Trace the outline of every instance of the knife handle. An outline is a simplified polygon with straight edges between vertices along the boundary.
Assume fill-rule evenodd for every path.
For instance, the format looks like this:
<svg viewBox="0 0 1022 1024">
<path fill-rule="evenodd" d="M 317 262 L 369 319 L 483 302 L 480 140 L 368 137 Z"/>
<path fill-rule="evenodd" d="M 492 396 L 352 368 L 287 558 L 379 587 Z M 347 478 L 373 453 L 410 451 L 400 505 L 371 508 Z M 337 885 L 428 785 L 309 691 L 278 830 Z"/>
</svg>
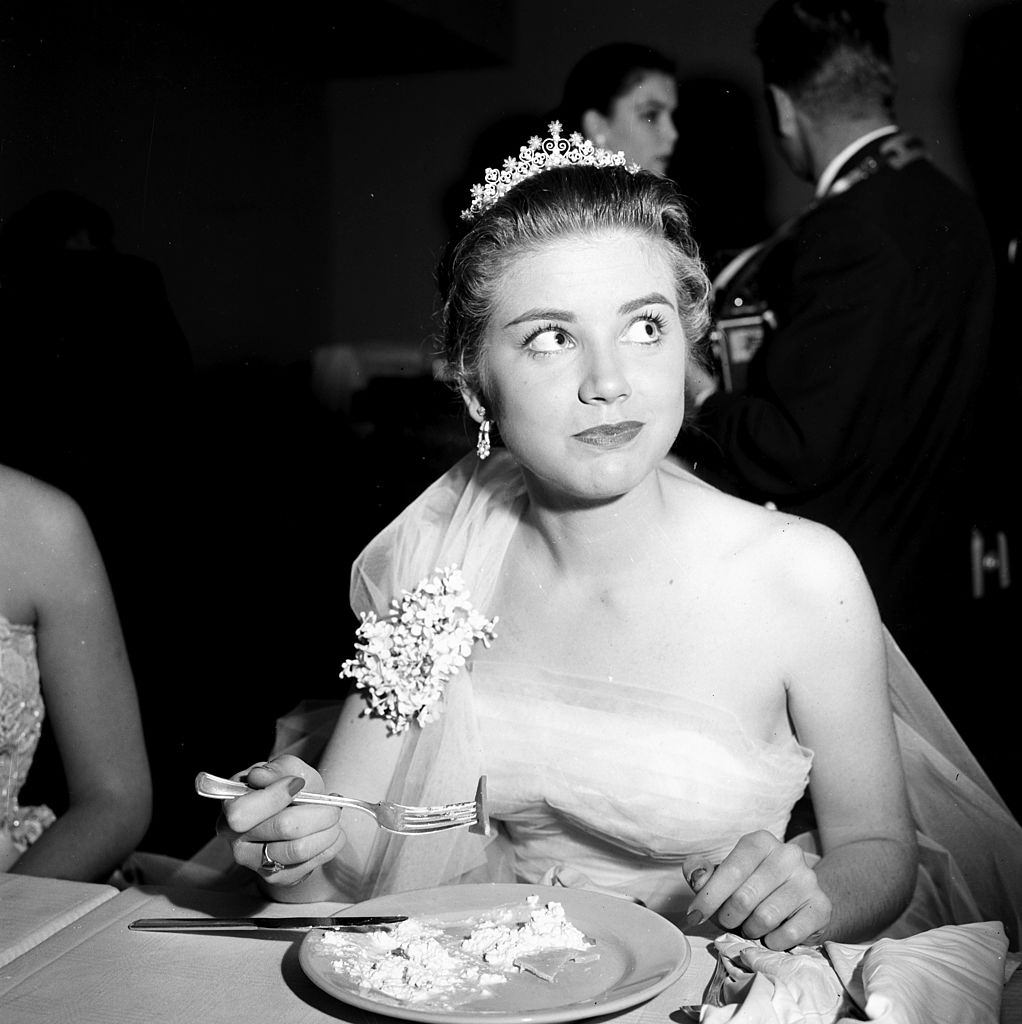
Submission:
<svg viewBox="0 0 1022 1024">
<path fill-rule="evenodd" d="M 220 929 L 224 930 L 237 929 L 250 929 L 258 926 L 251 919 L 239 918 L 235 919 L 191 918 L 145 918 L 132 921 L 128 926 L 130 930 L 199 930 Z"/>
</svg>

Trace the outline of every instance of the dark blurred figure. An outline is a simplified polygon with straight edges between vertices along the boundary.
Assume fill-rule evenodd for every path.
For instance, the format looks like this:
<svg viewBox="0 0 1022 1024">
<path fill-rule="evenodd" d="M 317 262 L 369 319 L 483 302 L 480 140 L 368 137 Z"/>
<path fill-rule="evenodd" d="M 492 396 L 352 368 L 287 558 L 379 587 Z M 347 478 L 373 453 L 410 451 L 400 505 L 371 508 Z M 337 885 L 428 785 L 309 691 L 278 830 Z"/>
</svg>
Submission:
<svg viewBox="0 0 1022 1024">
<path fill-rule="evenodd" d="M 990 230 L 999 270 L 1018 284 L 1019 263 L 1018 248 L 1022 239 L 1022 196 L 1018 187 L 1019 168 L 1022 164 L 1022 141 L 1017 131 L 1003 131 L 1004 125 L 1018 125 L 1022 119 L 1022 80 L 1018 72 L 1018 48 L 1022 33 L 1022 3 L 1016 0 L 970 12 L 965 30 L 956 96 L 956 107 L 965 158 L 976 190 L 977 200 Z M 1013 368 L 1017 386 L 1019 362 L 1016 353 Z M 1019 292 L 1011 288 L 1012 298 L 1017 300 Z M 1017 312 L 1013 308 L 1010 319 L 1017 321 Z M 1005 300 L 1010 287 L 1006 281 Z M 1005 310 L 1005 325 L 1010 318 Z"/>
<path fill-rule="evenodd" d="M 777 140 L 793 172 L 816 184 L 816 199 L 805 212 L 723 271 L 714 284 L 721 380 L 695 369 L 690 383 L 697 428 L 709 442 L 692 455 L 701 474 L 736 494 L 825 523 L 851 542 L 872 585 L 884 621 L 972 746 L 985 750 L 991 708 L 977 689 L 962 633 L 971 600 L 971 529 L 980 499 L 975 466 L 979 399 L 991 347 L 995 271 L 989 238 L 975 203 L 932 164 L 919 140 L 898 129 L 893 112 L 895 88 L 884 5 L 874 0 L 781 0 L 770 7 L 755 33 Z"/>
<path fill-rule="evenodd" d="M 1022 142 L 1017 131 L 1004 131 L 1004 126 L 1022 122 L 1022 81 L 1018 73 L 1018 42 L 1022 37 L 1022 3 L 1014 0 L 970 12 L 965 26 L 956 101 L 964 153 L 978 201 L 993 242 L 997 283 L 992 350 L 980 413 L 984 442 L 975 451 L 981 505 L 974 533 L 976 592 L 967 629 L 970 667 L 975 675 L 995 679 L 1004 673 L 1009 657 L 1008 646 L 1022 619 L 1022 598 L 1010 568 L 1013 554 L 1017 562 L 1022 531 L 1022 500 L 1011 467 L 1005 465 L 1005 454 L 1017 452 L 1022 440 L 1018 410 L 1022 405 L 1022 356 L 1018 345 L 1022 286 L 1022 205 L 1017 181 L 1022 163 Z M 998 715 L 987 741 L 1003 775 L 1018 774 L 1014 737 L 1009 734 L 1013 717 Z M 1015 783 L 1015 814 L 1022 817 L 1022 783 Z"/>
<path fill-rule="evenodd" d="M 1003 125 L 1022 122 L 1022 81 L 1018 73 L 1018 42 L 1022 37 L 1022 3 L 1015 0 L 971 13 L 965 31 L 956 100 L 964 153 L 993 243 L 997 276 L 997 298 L 994 321 L 994 343 L 982 412 L 986 436 L 1001 442 L 982 446 L 978 452 L 986 494 L 986 513 L 978 525 L 981 544 L 988 557 L 983 580 L 984 600 L 978 604 L 987 617 L 996 605 L 1003 628 L 1019 621 L 1018 587 L 1000 585 L 1005 577 L 1010 581 L 1010 554 L 1007 566 L 999 548 L 1017 546 L 1022 522 L 1022 502 L 1011 473 L 1004 470 L 1003 451 L 1014 451 L 1022 438 L 1017 411 L 1022 401 L 1022 357 L 1018 343 L 1022 289 L 1022 199 L 1017 183 L 1022 162 L 1022 142 L 1017 131 L 1003 131 Z"/>
<path fill-rule="evenodd" d="M 115 250 L 113 221 L 105 210 L 72 191 L 43 193 L 10 216 L 0 230 L 0 364 L 5 382 L 0 407 L 0 460 L 57 486 L 72 496 L 87 515 L 107 565 L 137 685 L 154 780 L 154 820 L 144 846 L 159 846 L 163 828 L 173 838 L 174 799 L 167 796 L 179 787 L 187 799 L 193 767 L 181 764 L 171 779 L 189 717 L 197 714 L 196 678 L 184 653 L 188 608 L 195 597 L 195 581 L 187 578 L 189 539 L 188 433 L 192 362 L 189 347 L 170 305 L 160 271 L 153 262 Z M 44 767 L 56 757 L 45 735 L 31 783 L 56 787 L 60 766 Z"/>
<path fill-rule="evenodd" d="M 125 516 L 113 500 L 110 488 L 123 500 L 149 484 L 168 484 L 162 461 L 179 452 L 192 373 L 190 349 L 168 301 L 160 271 L 153 262 L 115 250 L 113 222 L 105 210 L 75 192 L 55 191 L 40 195 L 9 217 L 0 229 L 0 302 L 2 306 L 2 350 L 6 378 L 19 384 L 7 390 L 1 414 L 5 428 L 0 434 L 0 450 L 8 461 L 62 487 L 88 508 L 101 533 L 100 516 Z"/>
<path fill-rule="evenodd" d="M 550 116 L 561 121 L 564 135 L 577 131 L 601 148 L 624 152 L 629 161 L 662 175 L 666 173 L 678 136 L 673 117 L 678 103 L 674 61 L 658 50 L 643 44 L 621 42 L 607 44 L 587 53 L 573 67 L 566 78 L 560 103 Z"/>
<path fill-rule="evenodd" d="M 676 147 L 667 174 L 685 195 L 695 237 L 711 277 L 741 251 L 767 237 L 771 228 L 766 215 L 766 168 L 756 128 L 758 97 L 753 98 L 734 82 L 714 77 L 680 78 L 678 84 L 678 108 L 684 111 L 687 143 Z"/>
</svg>

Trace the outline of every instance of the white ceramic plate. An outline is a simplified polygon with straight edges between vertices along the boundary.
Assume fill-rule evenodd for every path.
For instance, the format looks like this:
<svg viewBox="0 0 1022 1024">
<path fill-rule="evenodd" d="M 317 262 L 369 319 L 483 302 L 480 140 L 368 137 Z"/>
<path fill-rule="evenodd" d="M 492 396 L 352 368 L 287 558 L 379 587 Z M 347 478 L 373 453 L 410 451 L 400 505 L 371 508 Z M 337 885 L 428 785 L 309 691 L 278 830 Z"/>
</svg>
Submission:
<svg viewBox="0 0 1022 1024">
<path fill-rule="evenodd" d="M 300 945 L 300 965 L 313 983 L 341 1001 L 381 1015 L 440 1024 L 549 1024 L 618 1012 L 648 1000 L 669 986 L 683 974 L 691 959 L 691 948 L 681 930 L 657 914 L 629 901 L 579 889 L 495 883 L 443 887 L 384 896 L 357 904 L 344 911 L 353 915 L 401 914 L 416 918 L 441 914 L 448 920 L 467 919 L 508 903 L 523 902 L 531 893 L 539 896 L 541 902 L 554 901 L 562 904 L 568 921 L 596 942 L 599 958 L 591 963 L 571 965 L 550 983 L 525 972 L 494 988 L 492 996 L 449 1009 L 438 1009 L 395 999 L 359 986 L 334 969 L 329 949 L 322 945 L 323 930 L 311 930 Z"/>
</svg>

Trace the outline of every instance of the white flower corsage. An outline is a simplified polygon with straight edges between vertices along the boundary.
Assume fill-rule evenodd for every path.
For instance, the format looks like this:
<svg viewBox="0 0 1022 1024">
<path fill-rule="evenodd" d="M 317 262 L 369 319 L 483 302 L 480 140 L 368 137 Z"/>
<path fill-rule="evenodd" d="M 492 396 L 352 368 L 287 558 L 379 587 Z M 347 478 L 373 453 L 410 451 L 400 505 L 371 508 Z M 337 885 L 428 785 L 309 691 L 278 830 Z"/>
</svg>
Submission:
<svg viewBox="0 0 1022 1024">
<path fill-rule="evenodd" d="M 476 640 L 482 640 L 487 648 L 495 637 L 494 628 L 498 619 L 489 620 L 471 607 L 460 571 L 456 566 L 441 569 L 392 601 L 390 617 L 380 620 L 373 611 L 361 613 L 362 622 L 356 632 L 356 656 L 343 662 L 340 676 L 354 679 L 356 688 L 364 690 L 368 706 L 362 713 L 387 719 L 390 734 L 404 732 L 414 719 L 421 727 L 439 716 L 437 706 L 448 682 L 462 669 Z"/>
</svg>

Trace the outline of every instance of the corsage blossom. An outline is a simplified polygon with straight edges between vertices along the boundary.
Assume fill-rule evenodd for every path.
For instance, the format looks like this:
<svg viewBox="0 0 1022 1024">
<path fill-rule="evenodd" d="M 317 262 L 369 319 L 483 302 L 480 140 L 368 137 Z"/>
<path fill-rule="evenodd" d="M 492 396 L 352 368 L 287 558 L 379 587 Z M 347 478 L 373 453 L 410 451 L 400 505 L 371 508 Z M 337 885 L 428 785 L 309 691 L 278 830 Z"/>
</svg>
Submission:
<svg viewBox="0 0 1022 1024">
<path fill-rule="evenodd" d="M 392 601 L 390 617 L 380 620 L 374 612 L 362 612 L 362 622 L 356 632 L 356 656 L 342 663 L 340 676 L 354 679 L 356 688 L 364 690 L 368 707 L 361 713 L 386 719 L 391 734 L 404 732 L 414 720 L 422 727 L 440 715 L 438 706 L 448 682 L 462 669 L 477 639 L 488 647 L 495 637 L 496 618 L 489 620 L 471 607 L 459 568 L 453 566 L 441 569 Z"/>
</svg>

